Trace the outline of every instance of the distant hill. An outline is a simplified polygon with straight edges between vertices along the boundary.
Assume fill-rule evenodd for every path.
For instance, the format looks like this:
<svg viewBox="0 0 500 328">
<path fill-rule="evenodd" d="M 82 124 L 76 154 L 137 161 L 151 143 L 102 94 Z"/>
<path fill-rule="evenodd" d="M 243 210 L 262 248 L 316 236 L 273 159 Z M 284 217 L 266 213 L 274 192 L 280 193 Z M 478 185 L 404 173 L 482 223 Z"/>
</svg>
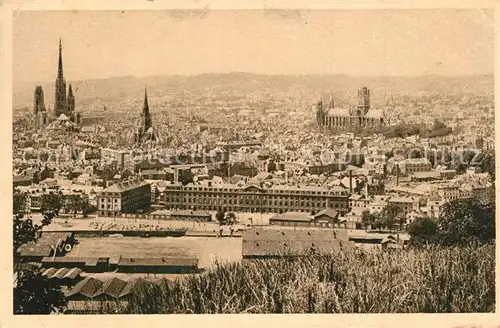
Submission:
<svg viewBox="0 0 500 328">
<path fill-rule="evenodd" d="M 141 78 L 131 76 L 79 81 L 66 81 L 72 84 L 79 105 L 84 107 L 102 104 L 132 102 L 142 102 L 144 86 L 148 86 L 148 93 L 152 98 L 166 96 L 171 96 L 191 94 L 195 96 L 225 94 L 223 93 L 242 94 L 258 92 L 283 92 L 292 94 L 297 91 L 304 93 L 310 93 L 312 98 L 317 97 L 323 92 L 331 90 L 340 95 L 356 96 L 356 90 L 362 86 L 370 87 L 374 101 L 390 94 L 408 94 L 422 92 L 445 93 L 473 93 L 493 96 L 494 75 L 485 75 L 458 77 L 431 76 L 409 77 L 356 77 L 345 75 L 261 75 L 246 73 L 229 73 L 227 74 L 204 74 L 193 76 L 152 76 Z M 46 106 L 52 107 L 54 96 L 54 83 L 40 82 L 22 82 L 13 84 L 13 101 L 14 107 L 33 106 L 33 95 L 36 85 L 41 85 L 44 91 Z"/>
</svg>

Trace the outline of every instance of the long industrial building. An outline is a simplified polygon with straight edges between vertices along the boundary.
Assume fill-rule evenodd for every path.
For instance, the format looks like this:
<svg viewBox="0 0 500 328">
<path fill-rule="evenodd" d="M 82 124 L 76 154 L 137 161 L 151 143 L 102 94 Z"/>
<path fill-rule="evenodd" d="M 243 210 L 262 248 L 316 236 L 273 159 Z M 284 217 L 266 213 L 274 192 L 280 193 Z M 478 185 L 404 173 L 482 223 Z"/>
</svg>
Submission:
<svg viewBox="0 0 500 328">
<path fill-rule="evenodd" d="M 334 209 L 342 215 L 348 213 L 349 197 L 348 189 L 338 186 L 329 189 L 317 186 L 301 186 L 275 185 L 267 186 L 252 184 L 241 185 L 229 184 L 195 184 L 191 183 L 184 186 L 178 183 L 172 183 L 165 186 L 164 195 L 164 204 L 167 209 L 174 209 L 238 211 L 257 213 L 283 213 L 288 211 L 309 212 L 316 213 L 325 209 Z"/>
</svg>

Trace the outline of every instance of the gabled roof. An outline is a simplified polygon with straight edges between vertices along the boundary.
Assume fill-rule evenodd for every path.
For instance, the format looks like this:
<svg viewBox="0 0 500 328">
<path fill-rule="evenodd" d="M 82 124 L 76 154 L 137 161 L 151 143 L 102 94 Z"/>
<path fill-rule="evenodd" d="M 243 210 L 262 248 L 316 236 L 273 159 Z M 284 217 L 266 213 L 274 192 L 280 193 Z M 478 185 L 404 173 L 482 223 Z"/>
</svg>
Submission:
<svg viewBox="0 0 500 328">
<path fill-rule="evenodd" d="M 120 298 L 137 292 L 138 291 L 146 289 L 150 286 L 151 286 L 151 282 L 147 280 L 140 278 L 128 281 L 126 285 L 118 297 Z"/>
<path fill-rule="evenodd" d="M 102 286 L 103 282 L 93 277 L 86 277 L 86 278 L 75 285 L 66 295 L 66 297 L 70 297 L 79 294 L 84 296 L 88 298 L 92 298 L 99 289 Z"/>
<path fill-rule="evenodd" d="M 115 277 L 114 277 L 110 279 L 109 279 L 101 285 L 94 295 L 94 297 L 101 295 L 107 295 L 116 298 L 118 298 L 121 293 L 127 284 L 127 282 Z"/>
<path fill-rule="evenodd" d="M 336 210 L 330 209 L 325 209 L 319 212 L 315 215 L 314 214 L 314 218 L 316 218 L 324 215 L 333 219 L 336 219 L 339 215 L 339 214 Z"/>
</svg>

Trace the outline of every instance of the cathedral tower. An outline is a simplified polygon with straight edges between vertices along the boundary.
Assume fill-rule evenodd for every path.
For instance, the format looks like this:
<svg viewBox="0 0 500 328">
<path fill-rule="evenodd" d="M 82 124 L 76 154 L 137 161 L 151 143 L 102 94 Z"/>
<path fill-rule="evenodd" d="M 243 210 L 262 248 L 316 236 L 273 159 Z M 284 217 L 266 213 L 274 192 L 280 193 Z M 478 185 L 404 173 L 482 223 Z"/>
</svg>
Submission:
<svg viewBox="0 0 500 328">
<path fill-rule="evenodd" d="M 366 87 L 364 87 L 358 90 L 358 103 L 357 108 L 358 112 L 358 116 L 364 116 L 370 109 L 370 90 Z"/>
<path fill-rule="evenodd" d="M 62 49 L 61 40 L 60 38 L 59 47 L 59 54 L 58 67 L 57 78 L 55 84 L 55 107 L 54 105 L 55 116 L 57 117 L 62 114 L 66 114 L 67 112 L 68 105 L 66 97 L 66 82 L 64 79 L 63 72 L 62 53 Z"/>
<path fill-rule="evenodd" d="M 74 97 L 71 84 L 69 84 L 69 88 L 67 100 L 67 108 L 70 119 L 74 122 L 75 122 L 75 97 Z"/>
<path fill-rule="evenodd" d="M 40 112 L 45 112 L 46 108 L 45 110 L 44 95 L 43 90 L 41 86 L 36 86 L 34 94 L 34 113 L 36 117 Z"/>
</svg>

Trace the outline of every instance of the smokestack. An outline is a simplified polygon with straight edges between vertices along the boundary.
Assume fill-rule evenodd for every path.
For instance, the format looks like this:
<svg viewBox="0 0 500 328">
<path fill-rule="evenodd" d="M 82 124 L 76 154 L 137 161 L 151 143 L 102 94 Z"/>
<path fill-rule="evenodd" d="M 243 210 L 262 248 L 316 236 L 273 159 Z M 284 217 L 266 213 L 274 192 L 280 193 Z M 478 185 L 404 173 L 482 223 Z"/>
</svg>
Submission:
<svg viewBox="0 0 500 328">
<path fill-rule="evenodd" d="M 349 170 L 349 190 L 352 195 L 353 190 L 352 185 L 352 170 Z"/>
<path fill-rule="evenodd" d="M 396 164 L 396 186 L 399 186 L 399 164 Z"/>
</svg>

